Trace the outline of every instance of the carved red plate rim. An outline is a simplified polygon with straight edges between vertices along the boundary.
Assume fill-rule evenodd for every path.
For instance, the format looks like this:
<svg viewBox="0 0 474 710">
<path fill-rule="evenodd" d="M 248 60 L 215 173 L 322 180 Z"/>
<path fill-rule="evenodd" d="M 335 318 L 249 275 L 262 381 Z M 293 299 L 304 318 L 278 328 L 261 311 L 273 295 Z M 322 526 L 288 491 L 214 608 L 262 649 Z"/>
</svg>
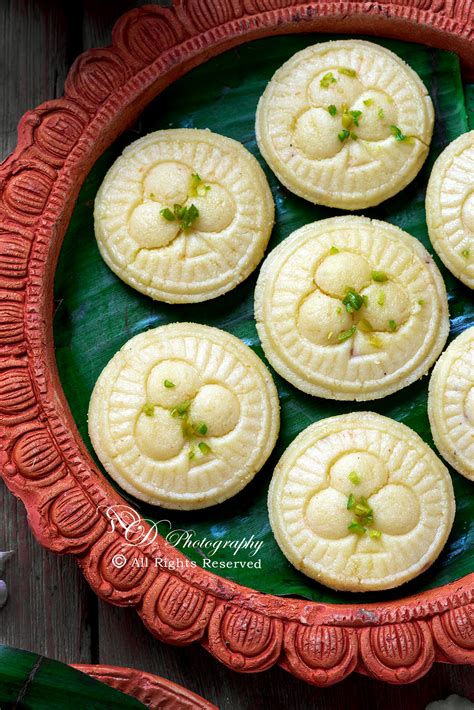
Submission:
<svg viewBox="0 0 474 710">
<path fill-rule="evenodd" d="M 110 665 L 72 664 L 73 668 L 86 674 L 97 680 L 133 697 L 152 710 L 160 708 L 162 710 L 219 710 L 216 706 L 203 698 L 184 687 L 157 675 L 139 670 L 125 667 L 119 667 Z"/>
<path fill-rule="evenodd" d="M 355 670 L 392 683 L 412 682 L 427 672 L 434 661 L 474 663 L 474 574 L 434 590 L 394 602 L 365 606 L 324 604 L 264 595 L 196 567 L 172 571 L 154 566 L 117 568 L 111 563 L 115 555 L 130 554 L 121 530 L 111 531 L 105 516 L 106 507 L 124 503 L 93 463 L 79 435 L 63 395 L 56 368 L 52 330 L 53 277 L 60 246 L 81 183 L 97 157 L 135 119 L 150 100 L 189 69 L 235 45 L 262 36 L 304 31 L 362 32 L 415 40 L 457 51 L 474 68 L 472 0 L 399 0 L 390 4 L 366 2 L 292 2 L 285 0 L 177 0 L 173 7 L 146 6 L 127 13 L 115 24 L 112 47 L 91 50 L 77 58 L 66 80 L 64 96 L 26 113 L 19 124 L 17 148 L 0 169 L 0 462 L 7 487 L 26 504 L 30 526 L 42 545 L 57 552 L 74 554 L 94 591 L 112 604 L 134 606 L 150 631 L 162 640 L 179 645 L 199 641 L 227 667 L 244 672 L 262 671 L 277 663 L 296 676 L 321 687 L 335 683 Z M 132 548 L 140 564 L 147 558 L 186 559 L 159 536 L 150 546 Z"/>
</svg>

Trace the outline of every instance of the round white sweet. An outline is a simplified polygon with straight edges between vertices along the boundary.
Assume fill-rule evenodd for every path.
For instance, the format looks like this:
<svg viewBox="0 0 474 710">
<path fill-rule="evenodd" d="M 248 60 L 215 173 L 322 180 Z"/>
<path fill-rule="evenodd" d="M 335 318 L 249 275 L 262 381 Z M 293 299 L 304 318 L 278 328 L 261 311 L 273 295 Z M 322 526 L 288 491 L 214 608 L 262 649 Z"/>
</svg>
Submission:
<svg viewBox="0 0 474 710">
<path fill-rule="evenodd" d="M 471 327 L 458 336 L 449 346 L 437 362 L 430 380 L 428 404 L 428 410 L 432 433 L 436 445 L 442 456 L 461 474 L 470 480 L 474 480 L 474 327 Z"/>
<path fill-rule="evenodd" d="M 279 431 L 279 404 L 276 389 L 268 370 L 251 349 L 233 335 L 215 328 L 191 323 L 165 325 L 145 332 L 129 340 L 103 370 L 94 388 L 89 407 L 89 434 L 96 453 L 108 473 L 127 492 L 144 501 L 168 508 L 188 510 L 202 508 L 219 503 L 239 492 L 261 468 L 273 449 Z"/>
<path fill-rule="evenodd" d="M 276 72 L 264 91 L 257 108 L 256 127 L 257 140 L 262 155 L 280 180 L 289 190 L 314 203 L 351 210 L 373 206 L 396 194 L 413 180 L 427 156 L 432 134 L 434 119 L 432 102 L 420 78 L 408 65 L 392 52 L 370 42 L 355 40 L 340 40 L 315 44 L 295 54 Z"/>
<path fill-rule="evenodd" d="M 428 185 L 426 196 L 426 215 L 430 238 L 434 248 L 447 268 L 468 287 L 474 289 L 474 130 L 455 139 L 440 155 L 434 165 Z"/>
<path fill-rule="evenodd" d="M 255 293 L 255 314 L 258 332 L 266 355 L 271 364 L 286 380 L 307 393 L 325 398 L 345 400 L 369 400 L 383 397 L 408 385 L 425 374 L 441 352 L 449 331 L 447 296 L 442 278 L 432 259 L 420 242 L 394 225 L 362 217 L 348 216 L 318 221 L 298 229 L 271 252 L 262 266 Z M 345 301 L 349 288 L 358 295 L 360 309 L 349 312 Z"/>
<path fill-rule="evenodd" d="M 276 467 L 269 490 L 268 503 L 270 522 L 278 544 L 287 558 L 296 568 L 319 582 L 338 590 L 359 591 L 388 589 L 406 582 L 428 568 L 441 552 L 452 526 L 455 510 L 455 503 L 451 478 L 445 466 L 416 433 L 404 425 L 375 413 L 358 412 L 322 420 L 305 429 L 286 450 Z M 372 513 L 364 518 L 364 509 Z"/>
<path fill-rule="evenodd" d="M 157 300 L 173 303 L 201 302 L 222 295 L 242 282 L 255 268 L 262 258 L 271 233 L 274 219 L 273 199 L 264 174 L 255 158 L 238 142 L 207 130 L 189 129 L 173 129 L 154 132 L 130 144 L 109 170 L 97 194 L 94 213 L 96 238 L 102 256 L 110 268 L 127 284 Z M 175 213 L 175 205 L 186 211 L 186 217 L 178 218 Z"/>
</svg>

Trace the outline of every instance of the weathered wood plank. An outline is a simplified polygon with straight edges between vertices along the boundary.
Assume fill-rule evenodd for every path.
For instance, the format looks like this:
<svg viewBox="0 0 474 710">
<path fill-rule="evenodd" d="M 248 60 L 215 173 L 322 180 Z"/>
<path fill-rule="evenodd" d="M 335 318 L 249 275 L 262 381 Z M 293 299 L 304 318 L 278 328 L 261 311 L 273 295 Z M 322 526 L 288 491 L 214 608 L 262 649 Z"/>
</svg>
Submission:
<svg viewBox="0 0 474 710">
<path fill-rule="evenodd" d="M 0 507 L 2 522 L 0 526 L 0 549 L 13 549 L 15 556 L 7 563 L 4 576 L 10 590 L 10 598 L 4 609 L 0 611 L 0 643 L 32 650 L 62 660 L 87 662 L 91 660 L 90 637 L 90 591 L 72 558 L 61 558 L 42 549 L 30 532 L 23 507 L 0 481 Z M 0 4 L 0 119 L 0 153 L 3 159 L 16 145 L 16 127 L 23 112 L 61 93 L 70 60 L 69 40 L 71 36 L 71 27 L 60 0 L 4 0 Z"/>
</svg>

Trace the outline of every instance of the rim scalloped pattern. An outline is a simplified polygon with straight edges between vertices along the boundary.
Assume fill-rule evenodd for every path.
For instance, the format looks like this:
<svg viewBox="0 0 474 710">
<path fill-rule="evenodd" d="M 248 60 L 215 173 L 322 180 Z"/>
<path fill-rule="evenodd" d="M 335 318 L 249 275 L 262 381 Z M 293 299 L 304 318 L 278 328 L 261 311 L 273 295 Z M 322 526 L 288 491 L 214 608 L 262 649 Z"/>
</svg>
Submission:
<svg viewBox="0 0 474 710">
<path fill-rule="evenodd" d="M 67 78 L 64 97 L 47 102 L 25 114 L 19 125 L 18 146 L 0 168 L 0 464 L 7 487 L 25 503 L 31 528 L 42 545 L 56 552 L 74 554 L 91 586 L 99 596 L 115 605 L 134 606 L 150 631 L 159 638 L 174 645 L 199 641 L 227 667 L 243 672 L 262 671 L 277 663 L 299 678 L 319 686 L 334 684 L 355 670 L 392 683 L 410 683 L 428 671 L 434 661 L 474 664 L 474 574 L 437 589 L 391 603 L 360 605 L 332 605 L 263 595 L 196 567 L 173 571 L 153 566 L 114 568 L 111 558 L 127 549 L 120 530 L 109 531 L 103 508 L 123 502 L 91 460 L 69 412 L 57 374 L 52 335 L 52 288 L 54 271 L 63 236 L 82 181 L 98 156 L 132 122 L 151 99 L 188 69 L 237 44 L 270 34 L 309 31 L 364 32 L 420 41 L 456 51 L 474 68 L 471 0 L 401 0 L 381 6 L 371 2 L 295 2 L 279 0 L 178 0 L 171 9 L 148 5 L 121 16 L 113 31 L 113 46 L 88 51 L 77 58 Z M 134 547 L 135 558 L 170 558 L 170 548 L 160 536 L 147 548 Z M 172 547 L 172 560 L 184 557 Z"/>
</svg>

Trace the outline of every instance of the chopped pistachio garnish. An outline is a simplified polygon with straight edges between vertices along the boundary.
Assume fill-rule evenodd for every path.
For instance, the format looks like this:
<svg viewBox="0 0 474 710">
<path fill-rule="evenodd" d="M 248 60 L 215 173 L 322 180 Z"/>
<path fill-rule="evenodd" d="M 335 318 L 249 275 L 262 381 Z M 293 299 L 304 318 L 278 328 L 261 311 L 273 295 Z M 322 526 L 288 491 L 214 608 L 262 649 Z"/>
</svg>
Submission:
<svg viewBox="0 0 474 710">
<path fill-rule="evenodd" d="M 350 134 L 350 138 L 351 136 L 352 140 L 358 140 L 358 138 L 357 134 L 351 131 Z"/>
<path fill-rule="evenodd" d="M 327 88 L 332 84 L 337 82 L 337 80 L 334 76 L 332 72 L 329 72 L 324 75 L 320 81 L 320 84 L 321 88 Z"/>
<path fill-rule="evenodd" d="M 342 142 L 343 142 L 348 138 L 350 137 L 350 131 L 346 130 L 348 129 L 343 129 L 338 135 L 338 139 Z"/>
<path fill-rule="evenodd" d="M 385 303 L 385 292 L 382 290 L 380 290 L 377 295 L 377 303 L 379 306 L 383 306 Z"/>
<path fill-rule="evenodd" d="M 385 116 L 383 108 L 380 107 L 378 110 L 377 114 L 379 119 L 382 120 L 383 120 Z"/>
<path fill-rule="evenodd" d="M 168 208 L 161 209 L 160 213 L 167 221 L 179 221 L 182 229 L 185 231 L 190 228 L 199 215 L 199 210 L 193 203 L 188 207 L 179 204 L 175 204 L 172 211 Z"/>
<path fill-rule="evenodd" d="M 331 116 L 335 116 L 337 113 L 337 107 L 334 105 L 329 105 L 327 108 L 328 111 Z"/>
<path fill-rule="evenodd" d="M 371 335 L 368 340 L 370 344 L 374 347 L 379 348 L 381 348 L 383 344 L 379 337 L 375 336 L 377 335 Z"/>
<path fill-rule="evenodd" d="M 147 403 L 142 407 L 142 411 L 145 415 L 150 417 L 153 416 L 154 412 L 154 405 Z"/>
<path fill-rule="evenodd" d="M 191 404 L 191 400 L 185 400 L 185 401 L 178 405 L 177 408 L 178 414 L 181 415 L 185 414 L 188 410 Z"/>
<path fill-rule="evenodd" d="M 388 276 L 384 273 L 386 272 L 374 270 L 371 275 L 373 280 L 377 282 L 384 282 L 388 280 Z"/>
<path fill-rule="evenodd" d="M 190 460 L 194 459 L 196 455 L 195 450 L 194 448 L 193 448 L 189 450 L 188 455 L 188 459 Z"/>
<path fill-rule="evenodd" d="M 364 305 L 365 306 L 367 307 L 369 303 L 369 300 L 368 295 L 364 294 L 362 297 Z"/>
<path fill-rule="evenodd" d="M 160 211 L 160 213 L 166 220 L 171 221 L 175 221 L 176 217 L 173 213 L 169 208 L 165 208 Z"/>
<path fill-rule="evenodd" d="M 165 379 L 163 383 L 164 387 L 167 388 L 174 388 L 175 386 L 175 385 L 172 381 Z"/>
<path fill-rule="evenodd" d="M 355 471 L 351 471 L 348 475 L 349 480 L 355 485 L 357 485 L 361 482 L 361 478 L 359 474 Z"/>
<path fill-rule="evenodd" d="M 363 100 L 364 105 L 368 107 L 372 105 L 373 105 L 374 101 L 373 99 L 369 98 L 365 100 Z"/>
<path fill-rule="evenodd" d="M 461 255 L 466 259 L 468 259 L 470 255 L 470 249 L 464 249 L 461 251 Z"/>
<path fill-rule="evenodd" d="M 347 509 L 351 510 L 355 516 L 356 520 L 352 520 L 351 524 L 348 527 L 349 530 L 358 534 L 363 535 L 367 530 L 366 526 L 371 524 L 373 521 L 373 511 L 366 498 L 362 496 L 356 500 L 352 493 L 350 494 L 347 505 Z M 350 472 L 349 477 L 353 473 L 357 476 L 359 475 L 355 472 Z M 351 506 L 349 508 L 349 501 L 351 502 Z"/>
<path fill-rule="evenodd" d="M 331 246 L 329 252 L 331 255 L 335 255 L 335 254 L 339 253 L 339 249 L 335 246 Z"/>
<path fill-rule="evenodd" d="M 366 333 L 371 332 L 373 331 L 373 327 L 367 319 L 362 319 L 358 322 L 358 326 L 361 331 Z"/>
<path fill-rule="evenodd" d="M 355 533 L 359 535 L 364 535 L 366 531 L 366 528 L 356 521 L 354 519 L 348 526 L 348 530 Z"/>
<path fill-rule="evenodd" d="M 343 342 L 351 338 L 355 333 L 357 329 L 357 326 L 353 326 L 349 329 L 341 332 L 338 336 L 338 340 L 339 342 Z"/>
<path fill-rule="evenodd" d="M 352 288 L 348 288 L 345 296 L 342 302 L 345 307 L 348 313 L 352 313 L 359 310 L 364 305 L 364 301 L 363 297 Z"/>
<path fill-rule="evenodd" d="M 210 185 L 205 185 L 202 179 L 197 172 L 191 175 L 190 182 L 188 192 L 189 197 L 203 196 L 206 192 L 210 190 Z"/>
<path fill-rule="evenodd" d="M 369 532 L 369 536 L 372 538 L 374 538 L 379 539 L 381 536 L 381 531 L 375 529 L 371 529 Z"/>
<path fill-rule="evenodd" d="M 404 135 L 400 129 L 400 128 L 394 125 L 390 125 L 390 129 L 397 142 L 402 142 L 407 140 L 407 136 Z"/>
<path fill-rule="evenodd" d="M 418 304 L 421 306 L 423 306 L 425 304 L 425 300 L 422 298 L 418 300 Z"/>
<path fill-rule="evenodd" d="M 209 454 L 212 451 L 210 446 L 204 442 L 200 442 L 198 445 L 198 447 L 202 454 L 205 455 Z"/>
<path fill-rule="evenodd" d="M 347 129 L 351 127 L 353 120 L 349 113 L 350 112 L 345 111 L 342 115 L 341 120 L 342 126 Z"/>
<path fill-rule="evenodd" d="M 339 307 L 337 307 L 336 312 L 339 316 L 342 312 L 342 308 L 340 305 Z"/>
<path fill-rule="evenodd" d="M 193 428 L 196 433 L 203 436 L 207 434 L 208 428 L 204 421 L 203 423 L 202 421 L 195 424 Z"/>
<path fill-rule="evenodd" d="M 179 404 L 175 407 L 172 409 L 170 413 L 172 417 L 176 418 L 177 417 L 183 417 L 186 415 L 189 408 L 191 404 L 191 400 L 185 400 L 185 401 Z"/>
<path fill-rule="evenodd" d="M 190 228 L 199 215 L 199 211 L 197 207 L 193 204 L 188 207 L 183 208 L 182 214 L 180 218 L 182 229 L 185 231 Z"/>
<path fill-rule="evenodd" d="M 337 69 L 337 70 L 339 74 L 345 75 L 353 78 L 357 76 L 357 72 L 353 69 L 344 67 L 341 67 Z"/>
<path fill-rule="evenodd" d="M 372 510 L 369 505 L 365 497 L 361 496 L 358 502 L 355 503 L 354 510 L 355 515 L 359 517 L 366 517 L 372 514 Z"/>
<path fill-rule="evenodd" d="M 358 110 L 350 110 L 349 113 L 353 120 L 354 123 L 358 128 L 359 124 L 359 119 L 362 115 L 362 111 Z"/>
<path fill-rule="evenodd" d="M 389 329 L 393 332 L 395 332 L 397 329 L 397 324 L 395 320 L 389 320 L 388 323 Z"/>
</svg>

